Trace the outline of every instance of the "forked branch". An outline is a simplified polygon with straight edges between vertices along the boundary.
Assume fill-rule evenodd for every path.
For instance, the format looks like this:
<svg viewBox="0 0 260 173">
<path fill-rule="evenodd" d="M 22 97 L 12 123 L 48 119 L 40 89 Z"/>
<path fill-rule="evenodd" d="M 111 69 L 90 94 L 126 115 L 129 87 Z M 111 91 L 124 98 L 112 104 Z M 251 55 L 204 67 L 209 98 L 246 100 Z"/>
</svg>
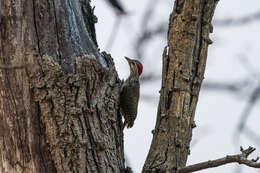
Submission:
<svg viewBox="0 0 260 173">
<path fill-rule="evenodd" d="M 240 148 L 241 154 L 233 155 L 228 155 L 225 157 L 219 159 L 213 160 L 211 160 L 188 166 L 182 168 L 178 168 L 176 172 L 179 173 L 187 173 L 199 171 L 205 169 L 221 166 L 230 163 L 237 163 L 246 165 L 250 167 L 259 168 L 260 168 L 260 162 L 257 162 L 259 158 L 258 156 L 256 159 L 248 160 L 247 157 L 256 149 L 250 146 L 249 148 L 245 150 L 241 147 Z"/>
</svg>

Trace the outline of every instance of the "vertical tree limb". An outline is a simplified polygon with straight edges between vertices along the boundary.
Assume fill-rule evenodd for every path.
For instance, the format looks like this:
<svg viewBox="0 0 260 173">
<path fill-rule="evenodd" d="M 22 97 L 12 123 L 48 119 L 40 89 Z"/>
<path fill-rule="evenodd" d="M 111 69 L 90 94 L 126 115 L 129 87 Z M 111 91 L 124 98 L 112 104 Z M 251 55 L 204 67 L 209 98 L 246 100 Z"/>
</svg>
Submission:
<svg viewBox="0 0 260 173">
<path fill-rule="evenodd" d="M 207 54 L 208 45 L 212 43 L 209 37 L 209 33 L 212 32 L 212 27 L 211 22 L 217 2 L 216 0 L 176 0 L 172 14 L 171 13 L 168 34 L 168 47 L 164 49 L 163 59 L 162 84 L 156 124 L 153 138 L 150 150 L 143 168 L 143 172 L 174 172 L 177 168 L 186 166 L 187 157 L 189 154 L 190 143 L 192 135 L 192 129 L 195 125 L 194 120 L 196 106 L 201 85 L 204 76 Z"/>
</svg>

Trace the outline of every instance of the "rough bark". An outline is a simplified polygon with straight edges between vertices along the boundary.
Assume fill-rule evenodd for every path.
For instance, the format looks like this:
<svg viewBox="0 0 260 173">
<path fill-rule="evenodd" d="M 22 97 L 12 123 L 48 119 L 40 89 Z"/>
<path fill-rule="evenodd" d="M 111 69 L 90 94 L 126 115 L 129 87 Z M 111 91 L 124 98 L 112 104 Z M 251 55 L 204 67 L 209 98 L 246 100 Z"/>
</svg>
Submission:
<svg viewBox="0 0 260 173">
<path fill-rule="evenodd" d="M 0 69 L 0 172 L 7 173 L 75 172 L 123 172 L 124 166 L 122 137 L 120 134 L 121 118 L 117 112 L 120 83 L 111 57 L 105 54 L 101 55 L 97 49 L 94 26 L 95 19 L 88 0 L 48 0 L 44 1 L 36 0 L 0 0 L 0 64 L 8 66 L 14 64 L 22 65 L 20 69 Z"/>
<path fill-rule="evenodd" d="M 201 85 L 204 76 L 207 54 L 208 45 L 212 43 L 209 38 L 209 34 L 212 30 L 211 20 L 216 6 L 217 0 L 176 0 L 174 6 L 173 11 L 170 17 L 168 36 L 168 47 L 165 48 L 163 56 L 162 84 L 160 92 L 160 101 L 158 107 L 157 120 L 155 128 L 153 131 L 154 134 L 150 150 L 143 168 L 143 172 L 175 172 L 177 168 L 185 166 L 189 153 L 190 143 L 192 135 L 192 129 L 195 125 L 194 120 L 196 106 Z"/>
</svg>

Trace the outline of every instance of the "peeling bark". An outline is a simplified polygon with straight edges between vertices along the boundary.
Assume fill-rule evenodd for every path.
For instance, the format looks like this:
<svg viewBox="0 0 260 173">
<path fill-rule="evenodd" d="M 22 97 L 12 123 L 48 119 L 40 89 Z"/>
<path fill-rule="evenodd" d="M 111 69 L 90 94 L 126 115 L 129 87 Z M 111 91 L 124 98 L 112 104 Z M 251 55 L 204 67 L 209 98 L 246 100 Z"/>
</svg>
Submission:
<svg viewBox="0 0 260 173">
<path fill-rule="evenodd" d="M 100 54 L 96 46 L 93 13 L 88 1 L 84 0 L 67 1 L 53 0 L 42 1 L 36 0 L 27 0 L 9 1 L 1 0 L 0 13 L 0 64 L 19 64 L 25 67 L 18 69 L 0 69 L 0 172 L 6 173 L 77 172 L 124 172 L 123 140 L 120 134 L 121 118 L 118 111 L 119 103 L 120 81 L 115 70 L 112 58 L 106 54 Z"/>
<path fill-rule="evenodd" d="M 158 108 L 157 119 L 152 142 L 150 150 L 143 168 L 143 172 L 175 172 L 177 168 L 185 166 L 190 150 L 190 143 L 192 135 L 192 128 L 195 127 L 194 118 L 199 93 L 204 76 L 207 54 L 208 45 L 212 43 L 209 38 L 209 34 L 212 30 L 211 20 L 216 6 L 217 0 L 176 0 L 174 6 L 170 19 L 168 34 L 168 47 L 165 48 L 163 55 L 162 85 L 160 93 L 160 100 Z"/>
</svg>

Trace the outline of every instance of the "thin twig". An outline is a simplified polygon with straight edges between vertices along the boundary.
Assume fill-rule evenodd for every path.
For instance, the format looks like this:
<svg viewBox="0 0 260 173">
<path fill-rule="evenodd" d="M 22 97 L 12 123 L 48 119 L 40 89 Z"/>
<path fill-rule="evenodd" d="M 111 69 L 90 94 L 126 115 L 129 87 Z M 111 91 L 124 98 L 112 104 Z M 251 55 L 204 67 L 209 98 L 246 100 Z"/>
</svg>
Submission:
<svg viewBox="0 0 260 173">
<path fill-rule="evenodd" d="M 256 130 L 252 130 L 250 127 L 246 126 L 244 127 L 244 131 L 243 131 L 245 136 L 253 142 L 257 144 L 259 147 L 260 145 L 260 136 L 258 135 Z"/>
<path fill-rule="evenodd" d="M 202 86 L 203 90 L 207 90 L 220 91 L 226 91 L 231 93 L 235 93 L 236 94 L 246 87 L 248 85 L 249 81 L 241 80 L 242 81 L 228 83 L 220 82 L 209 81 L 205 81 Z"/>
<path fill-rule="evenodd" d="M 241 116 L 239 125 L 238 126 L 238 132 L 242 132 L 246 123 L 247 123 L 248 117 L 249 117 L 252 110 L 260 97 L 259 98 L 260 94 L 260 84 L 252 93 L 250 96 L 249 101 L 248 99 L 248 103 L 247 105 L 243 111 Z"/>
<path fill-rule="evenodd" d="M 121 1 L 115 0 L 108 0 L 109 4 L 116 10 L 117 10 L 119 14 L 126 14 L 126 12 L 124 8 L 120 2 Z"/>
<path fill-rule="evenodd" d="M 247 158 L 254 150 L 255 152 L 255 148 L 251 147 L 245 150 L 241 147 L 240 146 L 241 154 L 233 155 L 228 155 L 225 157 L 219 159 L 207 161 L 192 165 L 177 169 L 176 173 L 186 173 L 199 171 L 205 169 L 221 166 L 230 163 L 237 163 L 246 165 L 250 167 L 259 168 L 260 168 L 260 163 L 258 162 L 257 162 L 259 158 L 248 160 Z"/>
<path fill-rule="evenodd" d="M 120 25 L 122 18 L 121 14 L 120 16 L 117 16 L 115 23 L 113 26 L 112 31 L 110 34 L 108 41 L 106 44 L 106 46 L 105 50 L 107 51 L 111 51 L 112 47 L 113 47 L 114 43 L 115 40 L 117 35 L 118 35 L 118 30 L 119 32 Z"/>
<path fill-rule="evenodd" d="M 213 21 L 214 25 L 217 26 L 221 26 L 225 27 L 230 26 L 237 26 L 247 24 L 251 22 L 253 22 L 259 20 L 260 20 L 260 12 L 259 10 L 254 13 L 246 16 L 244 16 L 236 19 L 234 18 L 226 18 L 222 20 L 221 19 L 217 19 Z"/>
</svg>

